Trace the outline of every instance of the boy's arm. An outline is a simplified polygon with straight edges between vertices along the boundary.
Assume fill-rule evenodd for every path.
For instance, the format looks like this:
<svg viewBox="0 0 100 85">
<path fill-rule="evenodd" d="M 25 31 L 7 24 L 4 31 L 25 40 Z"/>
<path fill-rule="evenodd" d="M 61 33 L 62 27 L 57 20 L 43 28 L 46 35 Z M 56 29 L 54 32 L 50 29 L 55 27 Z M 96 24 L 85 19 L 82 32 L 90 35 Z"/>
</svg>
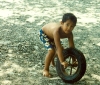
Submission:
<svg viewBox="0 0 100 85">
<path fill-rule="evenodd" d="M 69 45 L 69 47 L 74 48 L 75 48 L 73 37 L 72 31 L 69 35 L 68 39 Z"/>
<path fill-rule="evenodd" d="M 60 40 L 59 30 L 55 30 L 53 34 L 54 40 L 56 46 L 57 52 L 58 57 L 60 61 L 60 63 L 64 62 L 63 51 L 62 53 L 63 50 Z"/>
</svg>

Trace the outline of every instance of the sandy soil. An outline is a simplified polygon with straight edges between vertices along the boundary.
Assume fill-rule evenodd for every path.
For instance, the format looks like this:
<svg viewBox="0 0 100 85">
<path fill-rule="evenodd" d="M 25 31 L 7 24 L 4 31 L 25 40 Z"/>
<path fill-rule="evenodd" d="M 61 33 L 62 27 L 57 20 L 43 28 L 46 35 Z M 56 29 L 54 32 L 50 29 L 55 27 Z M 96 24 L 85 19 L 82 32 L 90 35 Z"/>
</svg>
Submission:
<svg viewBox="0 0 100 85">
<path fill-rule="evenodd" d="M 80 49 L 84 54 L 86 58 L 87 62 L 87 68 L 86 72 L 84 76 L 80 81 L 75 83 L 74 85 L 100 85 L 100 34 L 100 24 L 99 26 L 100 20 L 100 0 L 50 0 L 0 0 L 0 85 L 70 85 L 65 83 L 58 77 L 55 68 L 50 67 L 50 70 L 54 77 L 49 79 L 50 78 L 44 78 L 42 75 L 43 63 L 46 53 L 46 51 L 39 39 L 38 34 L 39 31 L 44 24 L 51 22 L 59 22 L 61 19 L 63 14 L 67 12 L 71 12 L 75 14 L 77 16 L 78 20 L 77 26 L 75 28 L 73 32 L 74 34 L 74 39 L 76 48 Z M 65 48 L 69 46 L 68 45 L 67 40 L 64 40 L 64 44 Z"/>
</svg>

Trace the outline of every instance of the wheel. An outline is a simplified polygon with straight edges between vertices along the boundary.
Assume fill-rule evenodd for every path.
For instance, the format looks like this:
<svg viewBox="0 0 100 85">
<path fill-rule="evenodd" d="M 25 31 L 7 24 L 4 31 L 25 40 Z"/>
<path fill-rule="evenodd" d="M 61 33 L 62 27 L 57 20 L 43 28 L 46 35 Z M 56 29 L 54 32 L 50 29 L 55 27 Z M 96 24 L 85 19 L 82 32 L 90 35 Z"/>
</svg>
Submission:
<svg viewBox="0 0 100 85">
<path fill-rule="evenodd" d="M 65 70 L 63 67 L 60 63 L 59 59 L 58 58 L 57 56 L 56 66 L 56 70 L 58 75 L 64 82 L 69 83 L 73 83 L 78 81 L 84 76 L 86 69 L 86 62 L 85 57 L 82 52 L 75 48 L 66 48 L 68 49 L 64 49 L 63 53 L 64 59 L 67 63 L 68 61 L 68 66 Z M 74 66 L 72 63 L 72 58 L 76 58 L 77 64 L 78 62 L 77 66 Z"/>
</svg>

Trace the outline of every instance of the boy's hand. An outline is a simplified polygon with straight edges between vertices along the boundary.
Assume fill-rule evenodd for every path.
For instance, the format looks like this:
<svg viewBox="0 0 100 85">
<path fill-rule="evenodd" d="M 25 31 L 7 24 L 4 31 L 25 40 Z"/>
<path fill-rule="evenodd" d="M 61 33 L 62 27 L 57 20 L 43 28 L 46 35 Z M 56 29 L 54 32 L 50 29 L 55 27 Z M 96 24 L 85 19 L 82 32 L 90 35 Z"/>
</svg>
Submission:
<svg viewBox="0 0 100 85">
<path fill-rule="evenodd" d="M 65 68 L 69 67 L 68 66 L 68 63 L 65 61 L 61 63 L 64 67 Z"/>
</svg>

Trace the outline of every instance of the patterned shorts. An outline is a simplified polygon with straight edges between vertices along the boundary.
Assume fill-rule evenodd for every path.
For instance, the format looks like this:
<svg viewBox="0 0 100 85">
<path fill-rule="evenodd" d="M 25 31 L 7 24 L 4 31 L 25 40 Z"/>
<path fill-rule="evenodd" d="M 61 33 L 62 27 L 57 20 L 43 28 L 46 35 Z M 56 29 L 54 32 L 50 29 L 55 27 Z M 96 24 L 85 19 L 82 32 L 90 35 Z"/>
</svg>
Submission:
<svg viewBox="0 0 100 85">
<path fill-rule="evenodd" d="M 51 50 L 51 49 L 55 48 L 55 46 L 54 42 L 50 40 L 46 34 L 41 30 L 43 29 L 40 30 L 40 36 L 39 34 L 40 38 L 40 39 L 44 45 L 47 50 Z"/>
</svg>

